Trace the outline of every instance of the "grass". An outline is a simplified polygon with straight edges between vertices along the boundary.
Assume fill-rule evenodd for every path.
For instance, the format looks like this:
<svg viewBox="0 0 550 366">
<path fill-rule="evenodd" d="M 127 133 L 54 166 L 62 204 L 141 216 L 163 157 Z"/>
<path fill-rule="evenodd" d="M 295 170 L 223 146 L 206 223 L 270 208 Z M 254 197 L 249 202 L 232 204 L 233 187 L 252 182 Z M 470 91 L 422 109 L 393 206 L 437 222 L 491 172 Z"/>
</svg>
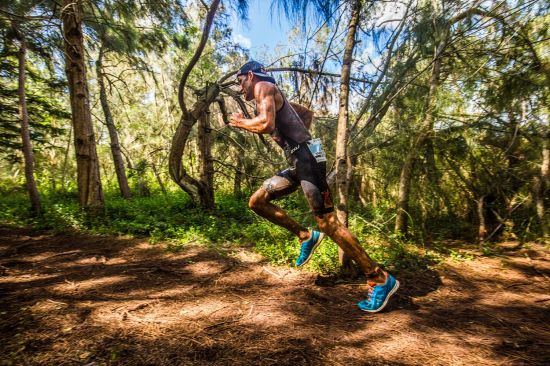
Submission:
<svg viewBox="0 0 550 366">
<path fill-rule="evenodd" d="M 149 197 L 136 197 L 130 200 L 121 199 L 114 190 L 106 193 L 104 211 L 92 218 L 78 207 L 76 192 L 48 192 L 41 194 L 44 213 L 41 217 L 30 216 L 28 199 L 24 191 L 3 189 L 0 204 L 0 224 L 27 226 L 59 232 L 72 231 L 110 235 L 129 235 L 139 237 L 148 237 L 151 243 L 168 242 L 169 250 L 178 250 L 191 243 L 205 245 L 215 248 L 221 245 L 251 246 L 271 263 L 281 265 L 292 265 L 299 253 L 298 241 L 291 233 L 257 216 L 247 208 L 247 199 L 238 199 L 229 194 L 217 194 L 215 211 L 207 211 L 194 207 L 185 193 L 177 191 L 166 195 L 156 194 Z M 388 269 L 396 273 L 402 270 L 425 270 L 443 258 L 437 252 L 428 250 L 421 244 L 393 235 L 387 225 L 391 217 L 378 210 L 366 212 L 352 213 L 350 217 L 350 228 L 358 238 L 371 257 Z M 308 264 L 306 269 L 325 274 L 333 273 L 338 270 L 338 247 L 327 237 Z M 280 203 L 290 214 L 305 225 L 313 227 L 314 221 L 301 194 L 282 199 Z"/>
</svg>

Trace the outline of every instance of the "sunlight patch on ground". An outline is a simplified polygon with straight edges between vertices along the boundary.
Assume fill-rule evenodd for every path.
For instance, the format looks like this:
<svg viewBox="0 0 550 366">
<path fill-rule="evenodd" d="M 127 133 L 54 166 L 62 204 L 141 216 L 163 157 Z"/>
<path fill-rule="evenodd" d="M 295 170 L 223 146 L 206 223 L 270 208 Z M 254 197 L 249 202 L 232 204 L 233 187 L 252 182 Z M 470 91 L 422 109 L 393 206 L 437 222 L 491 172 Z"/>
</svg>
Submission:
<svg viewBox="0 0 550 366">
<path fill-rule="evenodd" d="M 13 275 L 13 274 L 8 277 L 1 277 L 0 275 L 0 283 L 7 283 L 5 284 L 14 283 L 30 283 L 32 282 L 45 280 L 54 278 L 58 275 L 52 274 L 54 275 L 29 274 Z"/>
<path fill-rule="evenodd" d="M 241 321 L 244 324 L 254 328 L 286 327 L 291 324 L 301 321 L 294 315 L 282 310 L 273 308 L 271 305 L 254 304 L 250 304 Z"/>
<path fill-rule="evenodd" d="M 242 319 L 246 311 L 240 306 L 240 302 L 231 300 L 227 301 L 212 298 L 199 301 L 179 302 L 154 300 L 150 301 L 146 299 L 129 302 L 122 302 L 117 305 L 111 303 L 96 307 L 93 317 L 95 322 L 108 324 L 112 325 L 118 322 L 120 327 L 124 328 L 129 326 L 138 327 L 149 324 L 156 324 L 160 326 L 178 325 L 183 324 L 199 328 L 203 327 L 206 324 L 219 323 Z"/>
<path fill-rule="evenodd" d="M 363 337 L 354 336 L 349 338 L 347 343 L 350 343 L 357 347 L 363 342 L 365 343 L 361 348 L 368 351 L 368 354 L 376 358 L 380 358 L 396 362 L 402 357 L 407 358 L 407 355 L 415 355 L 415 361 L 419 364 L 434 364 L 433 354 L 438 353 L 437 364 L 444 365 L 471 365 L 472 355 L 470 354 L 472 345 L 479 341 L 478 337 L 468 337 L 463 334 L 453 334 L 434 329 L 433 331 L 423 328 L 421 332 L 406 330 L 402 331 L 397 328 L 390 332 L 386 331 L 378 334 L 375 329 L 369 329 L 366 334 L 362 332 Z M 482 364 L 486 364 L 487 355 L 479 355 Z M 412 329 L 404 326 L 400 329 Z M 389 358 L 388 355 L 395 355 Z"/>
<path fill-rule="evenodd" d="M 57 301 L 50 299 L 46 299 L 36 302 L 32 307 L 31 305 L 30 310 L 34 313 L 49 313 L 49 312 L 65 308 L 69 305 L 68 304 L 63 302 Z"/>
<path fill-rule="evenodd" d="M 98 288 L 102 288 L 113 285 L 118 284 L 129 280 L 133 277 L 125 276 L 116 275 L 118 276 L 99 277 L 86 280 L 78 281 L 72 281 L 65 279 L 64 283 L 54 285 L 50 288 L 57 292 L 85 291 L 94 289 Z"/>
<path fill-rule="evenodd" d="M 257 263 L 263 260 L 263 257 L 259 254 L 249 250 L 239 248 L 239 249 L 235 250 L 230 253 L 231 254 L 229 255 L 243 263 Z"/>
<path fill-rule="evenodd" d="M 132 296 L 142 296 L 151 298 L 176 299 L 180 299 L 194 296 L 190 293 L 194 287 L 193 283 L 189 285 L 181 285 L 175 286 L 167 289 L 163 289 L 156 291 L 152 291 L 151 289 L 131 290 L 128 294 Z"/>
<path fill-rule="evenodd" d="M 25 260 L 31 262 L 38 262 L 48 260 L 55 258 L 60 258 L 60 259 L 65 256 L 77 255 L 81 253 L 81 250 L 70 250 L 72 251 L 58 253 L 60 252 L 49 251 L 35 255 L 28 255 L 22 258 Z"/>
</svg>

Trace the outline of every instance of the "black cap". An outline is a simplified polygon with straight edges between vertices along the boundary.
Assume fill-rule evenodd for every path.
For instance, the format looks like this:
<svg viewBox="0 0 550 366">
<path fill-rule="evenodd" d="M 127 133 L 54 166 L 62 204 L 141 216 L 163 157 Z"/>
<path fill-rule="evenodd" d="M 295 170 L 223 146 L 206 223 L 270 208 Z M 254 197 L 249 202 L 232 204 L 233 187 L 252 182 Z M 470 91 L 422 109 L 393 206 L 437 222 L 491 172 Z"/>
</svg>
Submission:
<svg viewBox="0 0 550 366">
<path fill-rule="evenodd" d="M 273 77 L 266 73 L 265 67 L 260 63 L 256 61 L 251 60 L 241 66 L 236 75 L 237 77 L 246 74 L 250 71 L 260 78 L 260 80 L 264 81 L 268 81 L 275 84 L 275 80 Z"/>
</svg>

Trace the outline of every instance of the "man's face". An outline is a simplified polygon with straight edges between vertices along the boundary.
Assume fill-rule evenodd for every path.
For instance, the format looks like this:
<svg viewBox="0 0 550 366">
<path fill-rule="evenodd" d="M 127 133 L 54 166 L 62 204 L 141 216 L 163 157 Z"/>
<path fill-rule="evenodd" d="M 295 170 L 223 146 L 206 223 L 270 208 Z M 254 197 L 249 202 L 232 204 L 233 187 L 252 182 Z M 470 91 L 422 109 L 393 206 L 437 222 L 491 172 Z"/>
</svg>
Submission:
<svg viewBox="0 0 550 366">
<path fill-rule="evenodd" d="M 240 87 L 240 93 L 244 95 L 245 99 L 245 100 L 249 101 L 253 99 L 254 98 L 253 91 L 253 84 L 252 82 L 253 78 L 253 74 L 250 72 L 246 74 L 238 76 L 237 79 L 238 83 Z"/>
</svg>

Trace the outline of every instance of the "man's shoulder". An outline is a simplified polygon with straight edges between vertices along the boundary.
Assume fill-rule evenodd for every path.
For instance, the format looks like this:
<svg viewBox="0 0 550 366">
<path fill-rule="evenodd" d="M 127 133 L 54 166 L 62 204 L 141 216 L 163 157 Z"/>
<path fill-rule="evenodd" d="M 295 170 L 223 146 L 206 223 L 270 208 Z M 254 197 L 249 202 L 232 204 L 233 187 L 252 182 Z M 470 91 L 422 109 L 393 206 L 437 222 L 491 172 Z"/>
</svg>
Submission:
<svg viewBox="0 0 550 366">
<path fill-rule="evenodd" d="M 267 95 L 274 95 L 278 90 L 277 86 L 274 84 L 270 82 L 266 81 L 260 81 L 256 84 L 255 91 L 255 92 L 260 94 Z"/>
</svg>

